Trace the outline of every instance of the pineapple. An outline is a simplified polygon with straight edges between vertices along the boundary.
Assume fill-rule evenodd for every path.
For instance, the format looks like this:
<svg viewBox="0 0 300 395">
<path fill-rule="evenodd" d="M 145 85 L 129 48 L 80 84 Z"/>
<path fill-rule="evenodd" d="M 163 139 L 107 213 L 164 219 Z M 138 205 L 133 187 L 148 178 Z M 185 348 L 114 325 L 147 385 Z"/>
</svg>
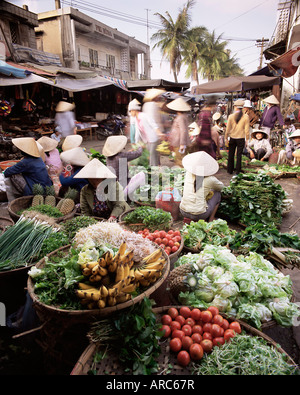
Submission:
<svg viewBox="0 0 300 395">
<path fill-rule="evenodd" d="M 170 291 L 172 295 L 176 298 L 177 298 L 180 292 L 184 292 L 188 290 L 188 285 L 186 281 L 188 275 L 192 275 L 195 270 L 194 265 L 189 263 L 187 263 L 177 267 L 171 271 L 168 278 L 169 288 Z"/>
<path fill-rule="evenodd" d="M 44 204 L 44 195 L 43 197 L 44 191 L 44 187 L 40 184 L 34 184 L 32 188 L 33 194 L 32 207 L 36 207 L 36 206 Z"/>
<path fill-rule="evenodd" d="M 78 192 L 76 189 L 69 188 L 63 199 L 60 200 L 56 207 L 65 215 L 69 213 L 74 209 L 75 205 L 75 200 L 77 196 Z"/>
<path fill-rule="evenodd" d="M 53 184 L 52 186 L 46 186 L 45 189 L 46 191 L 45 204 L 54 207 L 56 206 L 56 202 L 55 191 Z"/>
</svg>

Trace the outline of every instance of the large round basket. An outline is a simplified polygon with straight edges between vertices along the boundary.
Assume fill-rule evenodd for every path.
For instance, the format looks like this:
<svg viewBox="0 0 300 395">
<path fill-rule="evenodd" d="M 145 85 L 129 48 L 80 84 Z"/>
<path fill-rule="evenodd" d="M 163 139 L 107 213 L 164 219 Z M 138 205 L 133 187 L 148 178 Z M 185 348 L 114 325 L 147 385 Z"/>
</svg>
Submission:
<svg viewBox="0 0 300 395">
<path fill-rule="evenodd" d="M 136 209 L 134 208 L 133 208 L 129 210 L 120 215 L 119 219 L 119 223 L 123 226 L 128 230 L 135 231 L 135 232 L 147 228 L 152 231 L 152 229 L 151 229 L 143 223 L 131 224 L 126 223 L 125 220 L 126 216 L 130 213 Z M 173 223 L 173 219 L 171 219 L 167 224 L 163 224 L 156 226 L 153 230 L 166 230 L 171 229 L 171 227 Z"/>
<path fill-rule="evenodd" d="M 7 227 L 14 225 L 14 221 L 11 219 L 7 217 L 0 217 L 0 235 L 4 232 L 6 231 Z"/>
<path fill-rule="evenodd" d="M 99 346 L 94 343 L 90 343 L 81 355 L 70 374 L 73 375 L 88 375 L 93 370 L 93 374 L 102 375 L 131 375 L 132 373 L 128 372 L 120 362 L 117 353 L 109 352 L 104 359 L 95 358 L 96 354 L 99 350 Z M 158 370 L 157 375 L 192 375 L 191 367 L 183 367 L 178 364 L 176 358 L 176 354 L 170 350 L 169 341 L 164 339 L 160 343 L 161 349 L 161 353 L 157 360 L 158 364 Z M 234 320 L 239 322 L 242 328 L 248 335 L 261 337 L 271 346 L 273 346 L 279 352 L 285 355 L 288 363 L 293 366 L 297 366 L 296 365 L 292 358 L 275 342 L 268 336 L 262 332 L 242 321 Z M 170 307 L 174 307 L 178 309 L 183 306 L 165 306 L 153 309 L 153 311 L 157 316 L 157 322 L 160 322 L 162 315 L 166 314 Z M 229 322 L 233 320 L 228 319 Z"/>
<path fill-rule="evenodd" d="M 31 196 L 25 196 L 15 199 L 8 204 L 8 210 L 9 214 L 13 221 L 17 222 L 19 220 L 20 216 L 21 215 L 17 214 L 19 212 L 30 207 L 33 199 L 33 195 L 29 195 Z M 70 213 L 64 216 L 57 218 L 55 218 L 55 222 L 58 223 L 71 218 L 75 215 L 77 208 L 75 207 Z M 58 197 L 56 197 L 56 203 L 58 203 L 62 198 Z"/>
<path fill-rule="evenodd" d="M 159 288 L 168 276 L 170 269 L 170 263 L 169 258 L 166 253 L 162 250 L 163 255 L 166 260 L 166 263 L 162 272 L 162 276 L 157 281 L 147 288 L 137 296 L 128 301 L 116 305 L 111 307 L 106 307 L 102 309 L 80 310 L 70 310 L 62 309 L 58 306 L 52 306 L 42 303 L 39 299 L 38 295 L 35 294 L 34 289 L 34 283 L 30 277 L 28 279 L 27 286 L 29 294 L 33 302 L 34 307 L 41 321 L 46 321 L 51 320 L 52 317 L 62 320 L 66 326 L 70 326 L 73 324 L 82 322 L 86 323 L 100 317 L 108 316 L 115 312 L 128 308 L 142 300 L 145 297 L 149 297 L 155 290 Z M 67 245 L 56 250 L 47 255 L 48 258 L 53 255 L 57 255 L 60 251 L 66 256 L 69 252 L 71 245 Z M 45 264 L 45 257 L 36 264 L 36 268 L 42 268 Z"/>
</svg>

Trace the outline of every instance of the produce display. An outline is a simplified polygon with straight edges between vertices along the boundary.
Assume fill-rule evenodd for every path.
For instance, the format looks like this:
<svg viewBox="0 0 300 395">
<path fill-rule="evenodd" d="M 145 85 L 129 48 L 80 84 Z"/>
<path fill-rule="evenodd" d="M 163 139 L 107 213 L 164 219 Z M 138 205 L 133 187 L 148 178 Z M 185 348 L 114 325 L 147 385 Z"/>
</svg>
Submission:
<svg viewBox="0 0 300 395">
<path fill-rule="evenodd" d="M 124 221 L 126 225 L 130 226 L 130 228 L 134 230 L 138 226 L 143 225 L 153 231 L 157 229 L 163 230 L 165 229 L 169 229 L 172 221 L 172 217 L 170 213 L 165 211 L 161 209 L 157 209 L 149 206 L 141 206 L 129 212 L 124 217 Z"/>
<path fill-rule="evenodd" d="M 236 231 L 229 228 L 226 221 L 221 219 L 217 219 L 210 222 L 207 222 L 203 220 L 200 220 L 196 222 L 193 221 L 189 224 L 184 224 L 181 232 L 184 240 L 184 246 L 200 251 L 205 245 L 209 244 L 225 246 L 232 242 Z"/>
<path fill-rule="evenodd" d="M 214 306 L 231 317 L 244 320 L 255 327 L 260 328 L 263 323 L 274 320 L 281 326 L 288 327 L 293 326 L 293 319 L 299 316 L 299 308 L 296 304 L 291 302 L 292 292 L 292 286 L 290 276 L 281 273 L 267 260 L 260 255 L 254 252 L 236 257 L 229 249 L 219 246 L 208 245 L 198 254 L 193 254 L 180 257 L 176 263 L 176 268 L 170 272 L 168 279 L 170 291 L 178 300 L 181 304 L 205 309 L 210 306 Z M 190 256 L 194 256 L 190 262 Z"/>
<path fill-rule="evenodd" d="M 282 202 L 286 197 L 286 193 L 280 185 L 275 183 L 273 179 L 267 175 L 261 174 L 244 174 L 240 173 L 232 178 L 229 186 L 222 189 L 222 199 L 217 214 L 228 218 L 232 221 L 238 221 L 246 226 L 253 225 L 257 223 L 261 223 L 272 226 L 280 226 L 282 219 Z"/>
<path fill-rule="evenodd" d="M 180 231 L 172 230 L 167 231 L 163 231 L 157 230 L 151 233 L 147 227 L 146 229 L 138 231 L 138 234 L 140 234 L 145 238 L 151 241 L 152 241 L 161 247 L 168 254 L 166 255 L 171 255 L 177 252 L 180 246 L 181 242 L 181 235 Z"/>
<path fill-rule="evenodd" d="M 63 231 L 68 237 L 70 241 L 71 242 L 79 230 L 85 228 L 98 222 L 98 220 L 93 217 L 80 215 L 81 216 L 76 216 L 60 224 L 61 231 Z"/>
</svg>

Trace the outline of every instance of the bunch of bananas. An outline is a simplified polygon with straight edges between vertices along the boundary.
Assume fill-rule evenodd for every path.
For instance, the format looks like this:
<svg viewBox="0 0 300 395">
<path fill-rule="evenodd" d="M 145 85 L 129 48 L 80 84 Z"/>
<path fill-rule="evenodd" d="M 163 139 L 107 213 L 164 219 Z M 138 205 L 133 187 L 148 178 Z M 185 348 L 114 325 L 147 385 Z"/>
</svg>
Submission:
<svg viewBox="0 0 300 395">
<path fill-rule="evenodd" d="M 170 149 L 169 148 L 169 143 L 167 141 L 163 141 L 157 146 L 156 151 L 163 155 L 170 155 L 171 153 Z"/>
<path fill-rule="evenodd" d="M 166 260 L 162 257 L 162 253 L 161 249 L 157 249 L 151 254 L 143 259 L 141 267 L 137 268 L 133 268 L 134 261 L 133 258 L 133 251 L 128 251 L 125 241 L 114 256 L 111 251 L 107 251 L 97 262 L 89 262 L 81 265 L 83 275 L 87 277 L 88 283 L 83 282 L 79 283 L 76 292 L 77 296 L 81 299 L 81 303 L 89 309 L 102 308 L 125 302 L 132 298 L 132 293 L 140 286 L 148 286 L 157 280 L 161 275 Z M 95 286 L 91 285 L 96 282 Z"/>
</svg>

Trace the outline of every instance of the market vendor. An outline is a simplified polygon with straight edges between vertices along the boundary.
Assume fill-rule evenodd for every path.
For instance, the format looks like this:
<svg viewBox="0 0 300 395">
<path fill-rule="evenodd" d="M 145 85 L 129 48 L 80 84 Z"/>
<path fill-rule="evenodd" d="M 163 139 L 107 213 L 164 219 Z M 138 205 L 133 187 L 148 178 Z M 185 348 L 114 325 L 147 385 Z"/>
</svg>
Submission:
<svg viewBox="0 0 300 395">
<path fill-rule="evenodd" d="M 217 172 L 219 168 L 218 162 L 204 151 L 199 151 L 185 156 L 182 161 L 183 167 L 185 168 L 186 172 L 183 191 L 183 196 L 179 207 L 180 211 L 184 218 L 184 222 L 203 220 L 213 221 L 221 200 L 221 192 L 225 185 L 214 176 Z"/>
<path fill-rule="evenodd" d="M 57 105 L 56 109 L 56 113 L 54 121 L 56 126 L 61 134 L 61 143 L 65 137 L 69 135 L 76 134 L 76 124 L 75 115 L 73 111 L 75 107 L 74 103 L 70 103 L 65 101 L 60 101 Z"/>
<path fill-rule="evenodd" d="M 269 139 L 271 130 L 274 128 L 276 122 L 278 121 L 281 126 L 283 127 L 284 123 L 283 117 L 280 111 L 279 104 L 280 104 L 278 100 L 275 96 L 276 95 L 272 95 L 263 100 L 267 105 L 265 108 L 259 123 L 259 128 L 265 130 L 267 133 Z"/>
<path fill-rule="evenodd" d="M 110 222 L 118 219 L 118 217 L 126 211 L 130 209 L 130 207 L 126 202 L 124 198 L 123 188 L 116 179 L 116 175 L 106 166 L 100 161 L 98 159 L 94 158 L 79 171 L 73 178 L 83 178 L 88 180 L 88 184 L 83 187 L 80 194 L 80 202 L 81 214 L 89 216 L 94 216 L 106 219 Z"/>
<path fill-rule="evenodd" d="M 289 137 L 289 141 L 285 148 L 285 150 L 281 150 L 279 153 L 278 160 L 277 164 L 283 164 L 287 162 L 291 164 L 296 161 L 293 155 L 293 154 L 296 150 L 300 150 L 300 129 L 296 129 Z"/>
<path fill-rule="evenodd" d="M 59 176 L 61 187 L 59 192 L 59 196 L 63 197 L 65 193 L 69 187 L 77 189 L 79 193 L 83 187 L 88 184 L 87 180 L 83 178 L 74 178 L 78 173 L 90 160 L 90 159 L 81 147 L 77 147 L 64 151 L 60 155 L 60 157 L 64 166 L 63 170 Z"/>
<path fill-rule="evenodd" d="M 250 159 L 254 159 L 262 161 L 264 161 L 268 160 L 270 156 L 273 152 L 273 150 L 270 143 L 268 139 L 268 135 L 266 131 L 258 129 L 254 129 L 252 132 L 250 141 L 247 148 Z"/>
<path fill-rule="evenodd" d="M 40 184 L 44 187 L 53 185 L 50 178 L 45 164 L 41 156 L 41 152 L 39 150 L 38 145 L 34 138 L 28 137 L 24 137 L 22 138 L 18 138 L 12 139 L 12 143 L 20 150 L 23 155 L 23 159 L 14 165 L 8 168 L 4 172 L 7 198 L 9 202 L 21 196 L 28 196 L 33 194 L 32 188 L 34 184 Z"/>
</svg>

